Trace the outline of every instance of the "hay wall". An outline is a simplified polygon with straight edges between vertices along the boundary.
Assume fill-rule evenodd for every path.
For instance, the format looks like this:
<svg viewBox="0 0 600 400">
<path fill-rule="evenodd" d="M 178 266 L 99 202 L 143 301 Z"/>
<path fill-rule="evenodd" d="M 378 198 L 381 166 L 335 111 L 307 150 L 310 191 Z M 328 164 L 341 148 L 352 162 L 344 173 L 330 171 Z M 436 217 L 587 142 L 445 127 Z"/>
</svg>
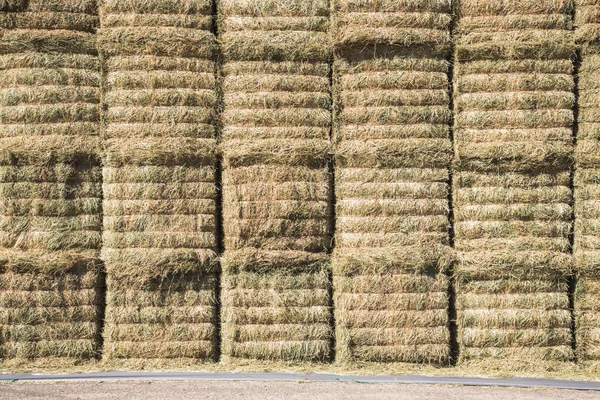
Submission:
<svg viewBox="0 0 600 400">
<path fill-rule="evenodd" d="M 329 13 L 327 0 L 252 0 L 246 1 L 220 0 L 218 4 L 220 38 L 224 62 L 222 69 L 224 109 L 222 117 L 224 251 L 222 286 L 222 352 L 224 360 L 247 359 L 322 361 L 329 358 L 332 337 L 329 283 L 329 260 L 326 251 L 330 244 L 329 217 L 330 211 L 329 141 L 331 120 L 330 72 L 328 39 Z"/>
<path fill-rule="evenodd" d="M 450 1 L 390 2 L 364 2 L 353 0 L 336 0 L 334 4 L 336 30 L 334 36 L 336 46 L 334 95 L 336 106 L 336 243 L 333 260 L 335 317 L 336 323 L 336 358 L 344 362 L 357 361 L 447 363 L 450 355 L 450 340 L 448 310 L 448 278 L 443 272 L 449 265 L 449 170 L 452 152 L 449 134 L 451 117 L 448 76 L 450 45 Z"/>
<path fill-rule="evenodd" d="M 456 29 L 455 92 L 455 139 L 456 159 L 454 175 L 455 246 L 459 258 L 457 268 L 457 305 L 461 361 L 490 364 L 491 359 L 509 361 L 514 368 L 572 360 L 569 301 L 567 279 L 571 272 L 570 244 L 572 195 L 570 187 L 573 123 L 574 84 L 572 59 L 575 53 L 571 19 L 572 1 L 504 2 L 461 0 L 457 6 L 459 16 Z"/>
<path fill-rule="evenodd" d="M 95 31 L 98 21 L 97 12 L 93 2 L 66 2 L 60 3 L 31 0 L 27 2 L 13 1 L 0 3 L 0 28 L 2 35 L 0 52 L 0 359 L 54 359 L 53 364 L 60 365 L 94 357 L 98 351 L 99 249 L 101 242 L 101 171 L 98 160 L 99 94 L 100 68 L 95 43 Z"/>
<path fill-rule="evenodd" d="M 575 192 L 575 236 L 574 245 L 575 267 L 578 274 L 578 279 L 575 302 L 575 309 L 577 317 L 576 333 L 577 355 L 579 361 L 600 361 L 600 238 L 600 233 L 597 226 L 600 219 L 600 159 L 599 155 L 600 123 L 600 73 L 598 69 L 600 65 L 600 2 L 595 0 L 578 0 L 575 19 L 577 39 L 582 47 L 581 52 L 581 65 L 579 69 L 579 93 L 578 136 L 575 156 L 576 170 L 574 178 Z"/>
<path fill-rule="evenodd" d="M 104 94 L 103 101 L 106 106 L 103 135 L 105 150 L 103 163 L 104 225 L 102 254 L 107 270 L 107 298 L 104 344 L 104 358 L 207 360 L 214 358 L 217 348 L 216 325 L 216 275 L 218 269 L 216 229 L 215 134 L 214 119 L 216 99 L 215 54 L 215 37 L 209 30 L 211 23 L 211 4 L 209 0 L 132 1 L 104 0 L 101 7 L 100 48 L 105 61 Z"/>
</svg>

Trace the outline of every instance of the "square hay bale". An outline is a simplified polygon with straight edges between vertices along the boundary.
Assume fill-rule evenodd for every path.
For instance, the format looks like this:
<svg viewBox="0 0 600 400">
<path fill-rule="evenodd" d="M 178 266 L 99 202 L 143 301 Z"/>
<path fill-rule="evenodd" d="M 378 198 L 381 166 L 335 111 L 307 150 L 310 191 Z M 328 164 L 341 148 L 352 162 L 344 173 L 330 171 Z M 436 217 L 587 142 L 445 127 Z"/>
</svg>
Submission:
<svg viewBox="0 0 600 400">
<path fill-rule="evenodd" d="M 584 44 L 589 43 L 597 43 L 600 39 L 600 1 L 596 0 L 575 0 L 575 17 L 574 21 L 576 40 L 580 43 Z"/>
<path fill-rule="evenodd" d="M 215 37 L 209 30 L 212 21 L 210 0 L 139 1 L 119 1 L 107 0 L 102 3 L 99 44 L 105 63 L 103 100 L 105 104 L 103 189 L 104 193 L 104 224 L 102 257 L 105 262 L 108 276 L 104 358 L 109 359 L 186 359 L 191 362 L 214 360 L 217 353 L 216 304 L 217 273 L 215 108 L 217 99 L 215 69 Z"/>
<path fill-rule="evenodd" d="M 598 223 L 600 219 L 600 149 L 600 123 L 599 110 L 600 88 L 598 67 L 600 63 L 600 45 L 595 37 L 593 42 L 584 43 L 581 66 L 579 72 L 579 97 L 578 140 L 575 154 L 576 170 L 574 177 L 575 215 L 575 231 L 574 246 L 575 268 L 578 274 L 578 279 L 575 300 L 575 310 L 577 318 L 576 339 L 578 360 L 596 363 L 600 362 L 600 323 L 598 303 L 600 299 L 599 287 L 600 283 L 600 227 Z M 576 28 L 583 29 L 586 25 Z"/>
<path fill-rule="evenodd" d="M 98 21 L 97 12 L 93 6 L 81 8 L 74 2 L 63 2 L 58 8 L 56 2 L 31 1 L 1 1 L 0 21 L 3 37 L 0 46 L 0 352 L 0 358 L 27 361 L 38 359 L 52 360 L 52 365 L 65 365 L 92 358 L 98 354 L 102 282 L 99 249 L 101 245 L 102 212 L 101 171 L 98 154 L 98 137 L 100 113 L 100 69 L 94 31 Z"/>
<path fill-rule="evenodd" d="M 570 177 L 573 154 L 574 91 L 573 58 L 576 48 L 572 30 L 572 1 L 501 2 L 461 0 L 458 10 L 455 62 L 455 161 L 454 184 L 455 246 L 458 259 L 457 309 L 461 361 L 470 363 L 511 362 L 514 368 L 544 368 L 552 363 L 572 360 L 571 315 L 568 298 L 568 279 L 572 275 L 569 236 L 571 231 L 572 195 Z"/>
<path fill-rule="evenodd" d="M 220 42 L 224 60 L 221 70 L 224 108 L 222 118 L 224 252 L 223 261 L 222 310 L 223 354 L 224 360 L 249 359 L 296 361 L 323 361 L 330 357 L 332 336 L 327 248 L 331 246 L 330 208 L 331 186 L 328 166 L 330 149 L 331 107 L 328 26 L 328 2 L 323 0 L 245 1 L 222 0 L 218 2 Z"/>
<path fill-rule="evenodd" d="M 336 358 L 342 362 L 362 361 L 432 363 L 443 364 L 449 362 L 450 352 L 448 277 L 443 273 L 449 265 L 449 170 L 452 154 L 449 125 L 451 120 L 448 73 L 450 1 L 392 2 L 365 2 L 353 0 L 339 0 L 334 3 L 336 54 L 334 66 L 334 80 L 336 159 L 336 244 L 332 261 L 336 330 Z"/>
</svg>

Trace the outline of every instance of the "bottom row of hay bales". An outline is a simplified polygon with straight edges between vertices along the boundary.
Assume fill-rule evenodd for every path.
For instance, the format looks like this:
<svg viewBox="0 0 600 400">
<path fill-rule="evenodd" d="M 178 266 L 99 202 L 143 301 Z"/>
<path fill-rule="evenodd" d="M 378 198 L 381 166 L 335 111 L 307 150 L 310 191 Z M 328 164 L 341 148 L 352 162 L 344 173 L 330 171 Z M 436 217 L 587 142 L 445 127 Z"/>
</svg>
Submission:
<svg viewBox="0 0 600 400">
<path fill-rule="evenodd" d="M 571 325 L 572 321 L 569 298 L 569 278 L 572 274 L 571 257 L 568 253 L 571 209 L 570 204 L 569 171 L 544 173 L 492 172 L 461 172 L 455 176 L 455 228 L 458 263 L 456 267 L 456 301 L 461 361 L 489 363 L 492 359 L 514 362 L 515 369 L 520 362 L 526 368 L 534 363 L 571 361 L 573 357 Z"/>
</svg>

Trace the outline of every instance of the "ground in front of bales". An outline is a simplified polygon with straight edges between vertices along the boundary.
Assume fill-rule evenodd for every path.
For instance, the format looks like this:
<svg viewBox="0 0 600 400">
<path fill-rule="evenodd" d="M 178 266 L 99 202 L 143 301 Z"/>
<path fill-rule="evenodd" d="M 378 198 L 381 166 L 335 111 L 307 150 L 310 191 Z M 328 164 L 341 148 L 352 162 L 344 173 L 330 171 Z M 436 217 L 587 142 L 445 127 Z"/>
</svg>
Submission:
<svg viewBox="0 0 600 400">
<path fill-rule="evenodd" d="M 230 382 L 166 381 L 144 382 L 111 381 L 111 382 L 37 383 L 16 383 L 0 384 L 0 399 L 18 400 L 23 399 L 124 399 L 132 400 L 139 399 L 149 400 L 192 399 L 220 399 L 225 398 L 229 400 L 295 399 L 358 399 L 362 400 L 373 399 L 401 399 L 464 400 L 477 399 L 506 400 L 510 399 L 529 400 L 557 399 L 576 400 L 600 399 L 600 393 L 594 392 L 563 390 L 449 386 L 392 384 L 325 383 L 285 382 Z"/>
</svg>

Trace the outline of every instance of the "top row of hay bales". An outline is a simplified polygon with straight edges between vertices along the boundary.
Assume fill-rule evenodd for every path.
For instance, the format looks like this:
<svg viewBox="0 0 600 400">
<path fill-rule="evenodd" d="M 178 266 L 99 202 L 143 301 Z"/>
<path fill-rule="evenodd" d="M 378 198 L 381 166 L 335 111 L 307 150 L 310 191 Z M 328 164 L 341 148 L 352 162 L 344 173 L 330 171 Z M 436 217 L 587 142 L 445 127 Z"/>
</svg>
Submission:
<svg viewBox="0 0 600 400">
<path fill-rule="evenodd" d="M 32 357 L 51 358 L 56 365 L 94 356 L 98 350 L 99 302 L 98 289 L 100 269 L 99 250 L 101 243 L 101 169 L 97 158 L 100 111 L 100 68 L 94 31 L 98 25 L 98 16 L 91 2 L 29 0 L 1 2 L 0 25 L 0 168 L 0 358 L 22 360 Z"/>
<path fill-rule="evenodd" d="M 576 170 L 574 177 L 575 217 L 574 258 L 578 277 L 575 303 L 577 320 L 576 336 L 578 360 L 600 362 L 600 233 L 598 222 L 600 218 L 600 191 L 598 187 L 600 180 L 600 92 L 600 0 L 576 0 L 575 26 L 576 38 L 581 44 L 581 63 L 578 73 L 578 116 L 577 145 L 575 155 Z"/>
<path fill-rule="evenodd" d="M 107 271 L 107 292 L 104 337 L 104 358 L 112 358 L 197 360 L 214 359 L 217 353 L 216 318 L 216 295 L 218 264 L 216 231 L 215 118 L 216 111 L 215 38 L 211 31 L 211 2 L 207 0 L 104 0 L 100 7 L 101 23 L 97 38 L 104 61 L 103 102 L 106 107 L 103 128 L 104 157 L 103 162 L 104 222 L 102 255 Z"/>
<path fill-rule="evenodd" d="M 448 78 L 450 45 L 451 1 L 376 1 L 339 0 L 334 2 L 334 41 L 336 45 L 334 72 L 336 183 L 336 244 L 332 261 L 336 328 L 336 358 L 345 362 L 357 361 L 447 363 L 450 356 L 450 341 L 448 309 L 448 279 L 444 272 L 449 265 L 449 170 L 452 154 L 450 135 L 451 116 Z"/>
<path fill-rule="evenodd" d="M 567 280 L 571 273 L 570 243 L 572 194 L 570 188 L 572 149 L 574 92 L 573 61 L 575 50 L 572 28 L 572 2 L 551 0 L 529 1 L 512 0 L 504 1 L 459 0 L 457 12 L 454 88 L 456 161 L 454 171 L 455 246 L 458 259 L 457 309 L 461 360 L 489 364 L 490 359 L 506 360 L 515 368 L 543 367 L 572 359 L 571 326 Z"/>
<path fill-rule="evenodd" d="M 222 288 L 222 317 L 223 357 L 228 360 L 239 358 L 320 361 L 330 358 L 332 333 L 329 288 L 329 268 L 327 250 L 330 245 L 330 179 L 328 167 L 331 118 L 330 69 L 330 51 L 328 43 L 329 15 L 328 0 L 254 0 L 250 1 L 220 0 L 218 4 L 218 29 L 224 63 L 221 70 L 223 98 L 222 130 L 224 246 Z"/>
</svg>

